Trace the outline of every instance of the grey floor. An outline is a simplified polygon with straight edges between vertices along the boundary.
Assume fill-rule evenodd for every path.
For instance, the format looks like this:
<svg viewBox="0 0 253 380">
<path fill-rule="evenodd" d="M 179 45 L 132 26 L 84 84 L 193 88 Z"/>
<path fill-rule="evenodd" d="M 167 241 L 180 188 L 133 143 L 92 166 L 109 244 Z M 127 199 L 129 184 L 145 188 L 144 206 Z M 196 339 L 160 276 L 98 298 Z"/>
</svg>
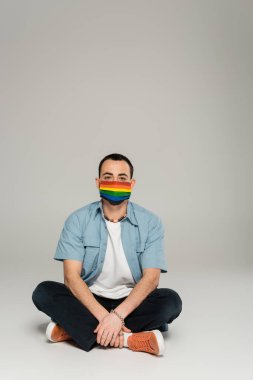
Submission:
<svg viewBox="0 0 253 380">
<path fill-rule="evenodd" d="M 4 306 L 1 310 L 1 362 L 0 373 L 1 379 L 86 379 L 124 379 L 133 378 L 158 379 L 164 376 L 171 379 L 199 379 L 203 380 L 216 379 L 253 379 L 252 363 L 253 357 L 253 317 L 252 296 L 253 284 L 251 271 L 207 272 L 170 273 L 161 276 L 160 287 L 169 287 L 179 292 L 183 302 L 183 312 L 169 327 L 169 332 L 163 333 L 166 346 L 165 356 L 159 357 L 141 352 L 134 352 L 126 348 L 121 349 L 97 347 L 87 353 L 69 342 L 53 343 L 46 341 L 45 332 L 49 317 L 37 310 L 31 300 L 31 292 L 39 281 L 52 279 L 60 282 L 60 278 L 53 278 L 52 274 L 46 278 L 40 273 L 23 276 L 21 271 L 16 270 L 15 278 L 7 275 L 1 278 L 1 302 Z"/>
</svg>

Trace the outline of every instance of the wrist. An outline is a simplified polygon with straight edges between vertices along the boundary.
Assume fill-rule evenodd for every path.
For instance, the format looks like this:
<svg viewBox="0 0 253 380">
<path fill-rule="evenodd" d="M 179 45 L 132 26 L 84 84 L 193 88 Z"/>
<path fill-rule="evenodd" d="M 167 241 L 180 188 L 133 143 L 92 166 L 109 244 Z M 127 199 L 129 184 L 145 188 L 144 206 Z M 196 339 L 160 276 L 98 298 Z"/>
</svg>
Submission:
<svg viewBox="0 0 253 380">
<path fill-rule="evenodd" d="M 110 314 L 106 309 L 105 311 L 100 314 L 98 318 L 99 323 L 100 322 L 106 317 Z"/>
<path fill-rule="evenodd" d="M 127 316 L 128 315 L 125 310 L 122 310 L 122 308 L 118 307 L 114 309 L 124 320 Z"/>
<path fill-rule="evenodd" d="M 125 322 L 123 316 L 118 313 L 119 312 L 114 309 L 111 309 L 110 313 L 112 313 L 116 315 L 121 321 L 122 325 L 122 328 L 125 324 Z"/>
</svg>

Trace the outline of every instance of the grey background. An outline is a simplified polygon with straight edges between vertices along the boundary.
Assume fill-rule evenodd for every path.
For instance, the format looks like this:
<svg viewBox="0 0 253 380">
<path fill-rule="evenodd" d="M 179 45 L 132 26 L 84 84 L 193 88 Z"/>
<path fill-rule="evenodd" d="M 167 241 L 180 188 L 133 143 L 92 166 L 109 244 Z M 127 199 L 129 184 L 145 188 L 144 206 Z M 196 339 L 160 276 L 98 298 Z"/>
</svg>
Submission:
<svg viewBox="0 0 253 380">
<path fill-rule="evenodd" d="M 96 349 L 87 355 L 66 343 L 44 345 L 44 330 L 49 318 L 37 310 L 31 302 L 31 292 L 39 282 L 47 279 L 62 281 L 62 265 L 52 259 L 64 221 L 72 211 L 100 198 L 95 183 L 99 161 L 107 154 L 115 152 L 128 156 L 134 165 L 135 186 L 130 199 L 160 215 L 165 225 L 165 241 L 169 272 L 161 275 L 161 286 L 173 287 L 182 297 L 185 311 L 170 329 L 175 332 L 168 339 L 172 352 L 158 363 L 161 370 L 169 369 L 174 378 L 212 378 L 217 368 L 223 379 L 231 361 L 237 358 L 239 365 L 231 370 L 230 378 L 239 373 L 250 377 L 250 337 L 248 330 L 252 315 L 248 297 L 252 289 L 252 72 L 253 63 L 252 38 L 252 1 L 139 1 L 54 1 L 0 0 L 1 38 L 1 198 L 1 249 L 2 317 L 7 327 L 4 333 L 6 358 L 1 368 L 7 378 L 25 377 L 60 373 L 58 367 L 41 367 L 45 359 L 49 365 L 53 353 L 47 354 L 52 346 L 61 363 L 70 355 L 82 374 L 80 359 L 84 354 L 92 362 L 93 355 L 103 362 L 103 376 L 111 374 L 106 364 L 112 354 L 124 363 L 128 354 L 139 372 L 137 363 L 141 356 L 147 371 L 145 377 L 153 375 L 151 362 L 156 359 L 145 354 L 116 350 L 103 351 Z M 203 339 L 215 337 L 209 330 L 213 323 L 224 327 L 209 347 L 210 352 L 205 352 Z M 230 333 L 235 325 L 242 328 L 230 343 Z M 39 342 L 37 326 L 43 320 Z M 37 367 L 29 367 L 31 356 Z M 18 337 L 14 344 L 9 332 Z M 218 348 L 221 354 L 212 361 Z M 63 366 L 61 376 L 69 372 Z M 13 368 L 11 357 L 18 361 Z"/>
</svg>

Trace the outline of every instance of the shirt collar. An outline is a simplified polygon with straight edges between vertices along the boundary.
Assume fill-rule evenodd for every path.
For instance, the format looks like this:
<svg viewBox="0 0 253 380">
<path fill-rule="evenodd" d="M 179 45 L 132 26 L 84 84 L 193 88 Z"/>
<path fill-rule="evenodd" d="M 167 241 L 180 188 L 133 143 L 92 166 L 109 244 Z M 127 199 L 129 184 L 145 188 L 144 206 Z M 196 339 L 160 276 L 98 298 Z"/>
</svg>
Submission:
<svg viewBox="0 0 253 380">
<path fill-rule="evenodd" d="M 126 218 L 128 218 L 130 222 L 134 225 L 138 226 L 138 223 L 134 214 L 133 206 L 132 202 L 128 200 L 127 205 L 127 214 Z M 102 216 L 103 214 L 102 200 L 99 200 L 97 206 L 97 211 L 100 210 Z"/>
</svg>

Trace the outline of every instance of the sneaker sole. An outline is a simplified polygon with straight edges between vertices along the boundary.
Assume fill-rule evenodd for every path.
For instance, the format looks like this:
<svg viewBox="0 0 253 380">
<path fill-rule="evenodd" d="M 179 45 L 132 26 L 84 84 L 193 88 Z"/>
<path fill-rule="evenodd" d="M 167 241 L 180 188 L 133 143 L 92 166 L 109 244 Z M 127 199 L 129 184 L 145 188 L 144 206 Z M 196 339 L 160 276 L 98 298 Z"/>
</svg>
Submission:
<svg viewBox="0 0 253 380">
<path fill-rule="evenodd" d="M 159 352 L 158 354 L 159 356 L 164 354 L 165 350 L 165 345 L 163 336 L 161 332 L 159 331 L 161 330 L 151 330 L 155 335 L 156 337 L 158 342 Z"/>
<path fill-rule="evenodd" d="M 153 333 L 155 336 L 157 341 L 158 347 L 158 353 L 150 352 L 148 353 L 158 356 L 163 355 L 165 351 L 165 345 L 163 336 L 160 330 L 156 329 L 157 330 L 149 330 L 141 332 L 143 333 Z M 138 351 L 143 351 L 141 350 L 135 350 Z M 130 348 L 130 345 L 129 346 Z"/>
<path fill-rule="evenodd" d="M 56 323 L 52 321 L 48 324 L 46 331 L 46 336 L 48 340 L 52 342 L 57 342 L 53 340 L 51 336 L 52 336 L 52 332 L 54 328 L 56 325 Z"/>
</svg>

